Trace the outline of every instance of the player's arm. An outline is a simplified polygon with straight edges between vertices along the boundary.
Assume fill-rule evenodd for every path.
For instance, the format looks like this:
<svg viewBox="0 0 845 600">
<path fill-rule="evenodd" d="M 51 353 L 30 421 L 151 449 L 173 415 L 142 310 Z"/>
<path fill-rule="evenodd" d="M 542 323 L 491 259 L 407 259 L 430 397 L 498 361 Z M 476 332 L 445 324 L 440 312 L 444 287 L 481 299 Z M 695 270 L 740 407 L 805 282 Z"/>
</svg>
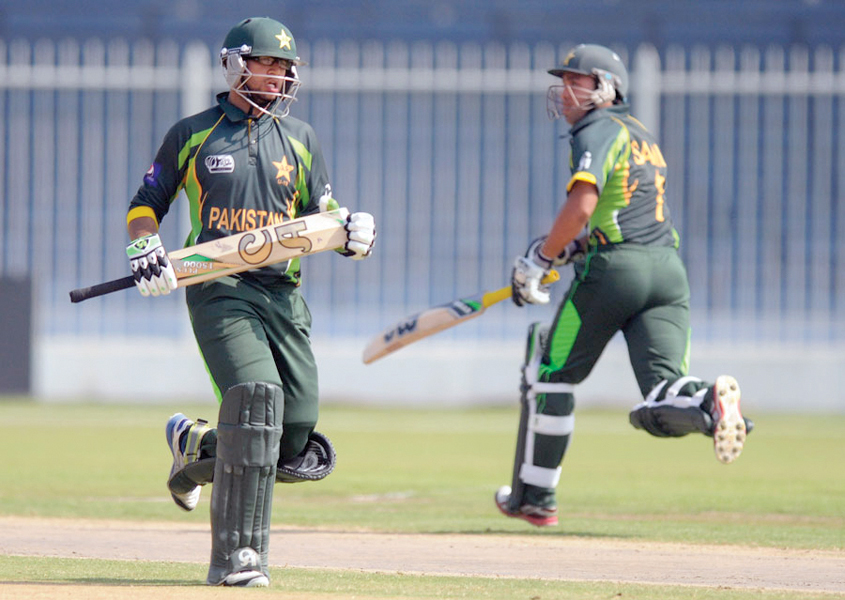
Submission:
<svg viewBox="0 0 845 600">
<path fill-rule="evenodd" d="M 146 236 L 158 233 L 159 229 L 157 221 L 152 216 L 138 216 L 132 219 L 130 213 L 130 219 L 127 224 L 127 228 L 130 240 L 134 240 Z"/>
<path fill-rule="evenodd" d="M 582 254 L 586 243 L 585 237 L 580 237 L 597 205 L 598 199 L 598 189 L 592 182 L 576 179 L 570 190 L 566 202 L 559 212 L 548 235 L 534 240 L 524 255 L 516 259 L 511 276 L 513 302 L 519 306 L 526 304 L 544 304 L 550 301 L 549 285 L 543 284 L 543 279 L 553 267 L 571 262 L 578 254 Z"/>
<path fill-rule="evenodd" d="M 587 225 L 598 203 L 598 190 L 595 184 L 581 180 L 576 180 L 570 190 L 566 202 L 559 212 L 543 246 L 539 250 L 542 255 L 548 257 L 559 257 L 565 254 L 566 249 L 573 241 L 577 241 L 583 249 L 586 236 L 578 237 Z"/>
<path fill-rule="evenodd" d="M 160 221 L 167 213 L 171 203 L 176 197 L 181 187 L 190 154 L 188 145 L 191 139 L 190 130 L 180 121 L 168 131 L 152 165 L 143 178 L 143 183 L 130 203 L 127 219 L 127 229 L 131 242 L 126 249 L 135 283 L 142 296 L 166 295 L 177 287 L 177 277 L 158 234 Z"/>
</svg>

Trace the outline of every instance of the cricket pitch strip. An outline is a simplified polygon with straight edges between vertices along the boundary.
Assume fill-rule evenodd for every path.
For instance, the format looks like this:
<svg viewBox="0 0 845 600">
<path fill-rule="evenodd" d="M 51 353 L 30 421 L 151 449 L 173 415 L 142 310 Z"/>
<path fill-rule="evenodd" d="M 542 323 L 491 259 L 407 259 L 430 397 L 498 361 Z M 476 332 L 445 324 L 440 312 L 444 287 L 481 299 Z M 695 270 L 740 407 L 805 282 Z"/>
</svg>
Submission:
<svg viewBox="0 0 845 600">
<path fill-rule="evenodd" d="M 377 533 L 283 527 L 272 527 L 270 566 L 430 575 L 580 581 L 595 581 L 831 593 L 845 593 L 845 552 L 839 551 L 639 542 L 614 539 L 589 539 L 568 537 L 562 527 L 560 536 L 501 533 L 479 534 L 433 534 Z M 209 525 L 14 517 L 0 517 L 0 555 L 37 556 L 118 560 L 206 563 L 210 552 L 210 532 Z M 0 597 L 39 598 L 54 585 L 0 582 Z M 121 591 L 122 597 L 167 599 L 170 595 L 159 584 L 142 596 L 143 586 Z M 80 598 L 99 598 L 90 586 L 62 586 L 62 598 L 73 598 L 73 588 L 80 587 Z M 182 586 L 179 597 L 186 597 Z"/>
</svg>

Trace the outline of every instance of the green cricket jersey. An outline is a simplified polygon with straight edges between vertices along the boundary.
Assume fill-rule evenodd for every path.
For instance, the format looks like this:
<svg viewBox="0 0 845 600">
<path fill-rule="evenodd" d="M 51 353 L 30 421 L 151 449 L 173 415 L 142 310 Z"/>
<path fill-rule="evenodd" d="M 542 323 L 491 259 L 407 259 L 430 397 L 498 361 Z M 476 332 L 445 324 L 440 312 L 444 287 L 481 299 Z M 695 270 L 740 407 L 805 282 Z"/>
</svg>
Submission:
<svg viewBox="0 0 845 600">
<path fill-rule="evenodd" d="M 568 191 L 578 181 L 586 181 L 595 185 L 599 193 L 598 203 L 589 223 L 591 246 L 629 242 L 648 245 L 677 246 L 677 238 L 665 200 L 666 176 L 667 166 L 658 144 L 644 126 L 630 115 L 628 105 L 622 104 L 592 111 L 571 128 L 571 170 L 573 175 L 567 187 Z"/>
<path fill-rule="evenodd" d="M 177 122 L 168 132 L 129 209 L 128 220 L 143 216 L 152 216 L 160 223 L 180 190 L 184 190 L 190 203 L 191 231 L 184 245 L 189 246 L 317 212 L 319 197 L 330 191 L 326 165 L 315 133 L 310 125 L 290 116 L 280 119 L 265 115 L 250 117 L 229 102 L 227 91 L 217 95 L 218 105 Z M 262 280 L 299 282 L 299 258 L 289 262 L 250 271 L 249 276 Z"/>
</svg>

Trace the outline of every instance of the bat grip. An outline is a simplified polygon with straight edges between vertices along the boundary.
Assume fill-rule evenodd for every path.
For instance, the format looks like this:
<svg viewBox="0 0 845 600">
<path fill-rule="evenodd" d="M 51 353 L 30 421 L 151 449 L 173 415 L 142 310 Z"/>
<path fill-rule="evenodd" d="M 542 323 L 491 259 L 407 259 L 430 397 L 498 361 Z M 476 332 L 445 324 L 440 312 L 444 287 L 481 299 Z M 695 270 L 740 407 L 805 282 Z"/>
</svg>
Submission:
<svg viewBox="0 0 845 600">
<path fill-rule="evenodd" d="M 70 291 L 70 299 L 72 303 L 77 303 L 95 297 L 121 290 L 130 288 L 135 285 L 133 276 L 126 277 L 109 281 L 91 286 Z"/>
</svg>

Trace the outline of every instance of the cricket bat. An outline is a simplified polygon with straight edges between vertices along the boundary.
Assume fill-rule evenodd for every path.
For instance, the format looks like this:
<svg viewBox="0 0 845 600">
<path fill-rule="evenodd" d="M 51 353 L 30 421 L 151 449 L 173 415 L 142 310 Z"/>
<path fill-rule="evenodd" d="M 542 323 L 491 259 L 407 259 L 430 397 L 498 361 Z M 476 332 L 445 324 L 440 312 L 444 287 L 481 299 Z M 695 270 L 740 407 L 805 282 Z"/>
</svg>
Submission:
<svg viewBox="0 0 845 600">
<path fill-rule="evenodd" d="M 331 211 L 318 213 L 240 233 L 170 252 L 168 256 L 176 272 L 178 287 L 183 287 L 223 276 L 258 268 L 299 257 L 342 247 L 348 240 L 345 225 L 349 212 L 345 207 Z M 134 277 L 130 276 L 70 291 L 70 301 L 74 303 L 134 286 Z"/>
<path fill-rule="evenodd" d="M 460 298 L 448 303 L 432 307 L 419 313 L 405 318 L 371 339 L 363 351 L 363 363 L 369 364 L 416 341 L 430 336 L 479 316 L 489 307 L 512 296 L 511 285 L 494 291 L 481 292 L 468 298 Z M 543 280 L 544 284 L 553 283 L 560 279 L 559 273 L 553 269 Z"/>
</svg>

